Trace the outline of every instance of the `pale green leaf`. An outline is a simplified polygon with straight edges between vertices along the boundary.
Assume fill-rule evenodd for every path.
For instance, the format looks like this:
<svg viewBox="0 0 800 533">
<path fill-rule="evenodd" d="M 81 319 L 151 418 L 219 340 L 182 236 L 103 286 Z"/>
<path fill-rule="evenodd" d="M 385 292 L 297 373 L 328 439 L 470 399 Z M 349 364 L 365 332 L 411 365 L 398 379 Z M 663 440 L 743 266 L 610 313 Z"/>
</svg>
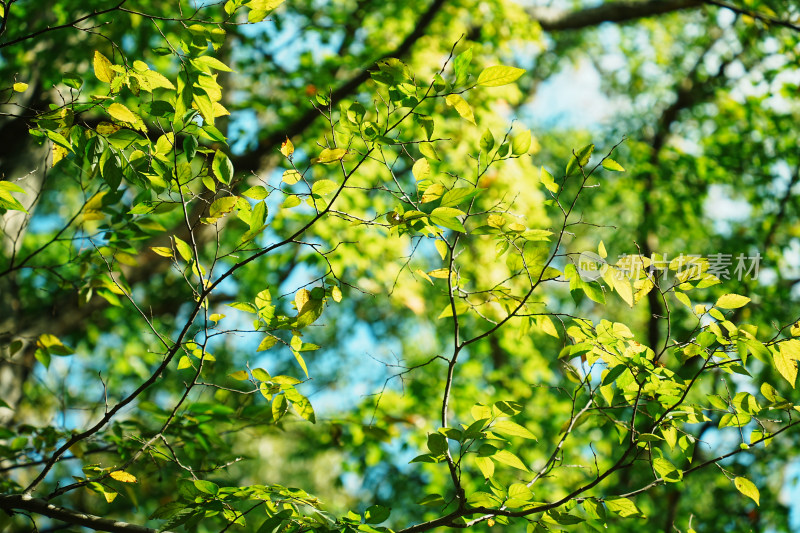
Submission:
<svg viewBox="0 0 800 533">
<path fill-rule="evenodd" d="M 525 69 L 506 66 L 490 66 L 483 70 L 478 77 L 477 84 L 482 86 L 493 87 L 506 85 L 515 81 L 525 73 Z"/>
</svg>

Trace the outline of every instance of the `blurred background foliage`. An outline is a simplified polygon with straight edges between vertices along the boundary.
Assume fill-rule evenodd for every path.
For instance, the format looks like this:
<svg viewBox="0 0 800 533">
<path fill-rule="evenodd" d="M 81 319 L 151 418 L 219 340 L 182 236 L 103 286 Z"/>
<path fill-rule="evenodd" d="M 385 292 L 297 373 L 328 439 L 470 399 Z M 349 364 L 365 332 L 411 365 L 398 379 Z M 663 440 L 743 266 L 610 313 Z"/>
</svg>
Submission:
<svg viewBox="0 0 800 533">
<path fill-rule="evenodd" d="M 249 184 L 278 183 L 289 162 L 278 151 L 287 136 L 294 145 L 296 166 L 315 155 L 331 127 L 315 106 L 320 96 L 374 106 L 376 88 L 367 71 L 379 58 L 401 57 L 420 79 L 431 79 L 451 53 L 473 48 L 473 72 L 497 63 L 528 69 L 516 85 L 465 94 L 475 113 L 476 127 L 442 104 L 431 104 L 440 167 L 454 178 L 473 175 L 482 132 L 532 129 L 534 138 L 529 155 L 494 166 L 481 179 L 483 205 L 509 204 L 527 227 L 554 228 L 553 213 L 545 208 L 539 167 L 560 173 L 573 150 L 593 141 L 603 154 L 624 138 L 614 156 L 628 171 L 605 174 L 580 197 L 577 210 L 588 225 L 571 227 L 564 246 L 570 254 L 596 249 L 602 239 L 611 259 L 627 254 L 722 254 L 760 256 L 759 277 L 732 278 L 703 292 L 705 302 L 731 291 L 753 299 L 740 318 L 758 326 L 768 339 L 780 327 L 798 320 L 800 269 L 798 106 L 800 12 L 793 2 L 764 0 L 628 2 L 473 0 L 290 0 L 259 24 L 223 25 L 227 35 L 216 56 L 235 70 L 220 76 L 225 107 L 232 113 L 216 124 L 228 137 L 234 169 Z M 213 343 L 216 361 L 198 389 L 172 431 L 182 457 L 203 469 L 231 463 L 210 475 L 220 485 L 273 483 L 306 488 L 335 513 L 380 504 L 393 508 L 390 525 L 398 528 L 438 514 L 414 503 L 425 493 L 447 493 L 450 477 L 443 466 L 408 462 L 425 447 L 425 432 L 437 429 L 446 363 L 405 371 L 449 349 L 453 322 L 437 318 L 448 300 L 441 287 L 416 273 L 442 267 L 437 251 L 422 241 L 363 224 L 392 210 L 397 202 L 379 188 L 389 177 L 413 185 L 410 157 L 386 150 L 395 160 L 366 162 L 352 184 L 365 192 L 343 195 L 335 209 L 348 215 L 329 217 L 306 239 L 331 252 L 323 256 L 308 247 L 285 248 L 246 266 L 214 296 L 212 307 L 244 330 Z M 0 125 L 0 173 L 28 189 L 30 218 L 9 211 L 3 218 L 5 237 L 1 270 L 52 242 L 23 266 L 0 276 L 0 341 L 3 345 L 2 399 L 15 409 L 3 410 L 5 450 L 16 463 L 36 462 L 41 454 L 14 451 L 11 435 L 30 437 L 43 450 L 102 413 L 106 394 L 116 398 L 136 387 L 160 360 L 153 337 L 127 309 L 87 295 L 92 269 L 82 266 L 89 226 L 60 231 L 92 194 L 70 169 L 50 166 L 50 153 L 27 135 L 33 113 L 99 89 L 90 73 L 93 49 L 118 63 L 140 59 L 172 80 L 178 65 L 158 50 L 187 31 L 185 19 L 214 28 L 227 17 L 221 3 L 127 1 L 122 7 L 57 31 L 44 30 L 117 5 L 107 1 L 6 2 L 0 53 L 0 80 L 28 83 L 28 89 L 4 105 Z M 799 531 L 800 515 L 790 513 L 800 472 L 798 432 L 787 432 L 770 445 L 731 458 L 724 468 L 754 480 L 761 489 L 760 507 L 745 499 L 716 467 L 698 471 L 684 482 L 657 487 L 636 501 L 649 520 L 612 520 L 609 531 Z M 523 460 L 535 468 L 546 460 L 572 407 L 559 354 L 566 338 L 546 335 L 523 319 L 466 349 L 453 384 L 454 419 L 468 423 L 471 405 L 514 399 L 526 407 L 515 420 L 535 433 L 539 442 L 519 448 Z M 343 282 L 344 297 L 303 339 L 323 347 L 306 358 L 313 379 L 303 386 L 318 414 L 315 426 L 295 416 L 265 424 L 257 395 L 237 395 L 228 374 L 247 365 L 277 374 L 298 374 L 289 349 L 255 352 L 260 338 L 247 332 L 249 319 L 224 304 L 250 300 L 266 286 L 287 310 L 296 290 L 330 270 Z M 664 305 L 654 294 L 632 309 L 609 293 L 605 307 L 587 299 L 574 303 L 567 288 L 556 282 L 541 298 L 548 311 L 626 323 L 639 341 L 654 347 L 688 336 L 695 325 L 686 309 L 673 309 L 670 332 L 663 325 Z M 190 303 L 182 279 L 141 244 L 157 245 L 158 231 L 136 233 L 124 271 L 140 305 L 163 331 L 181 327 Z M 137 508 L 148 514 L 178 492 L 179 466 L 154 460 L 138 466 L 139 485 L 108 504 L 89 491 L 74 491 L 63 497 L 73 507 L 136 522 Z M 172 369 L 102 438 L 73 453 L 87 463 L 104 461 L 105 448 L 135 449 L 137 436 L 154 431 L 183 387 L 180 371 Z M 589 422 L 576 430 L 556 472 L 539 483 L 535 498 L 554 500 L 579 484 L 595 461 L 608 466 L 617 438 Z M 461 255 L 461 277 L 486 283 L 497 277 L 494 241 L 475 237 Z M 76 352 L 43 367 L 28 346 L 12 356 L 8 345 L 14 338 L 33 339 L 52 332 Z M 694 460 L 701 461 L 738 445 L 738 431 L 701 424 Z M 612 495 L 634 490 L 653 477 L 649 468 L 630 468 L 604 481 L 598 490 Z M 723 374 L 703 385 L 705 393 L 746 390 L 746 382 Z M 37 470 L 1 465 L 4 482 L 26 484 Z M 60 462 L 47 482 L 52 486 L 78 472 L 81 460 Z M 305 222 L 302 214 L 278 219 L 270 230 L 280 236 Z M 763 376 L 797 404 L 797 395 L 765 368 Z M 484 485 L 480 474 L 464 477 L 468 494 Z M 480 317 L 467 315 L 461 328 L 483 330 Z M 168 229 L 180 221 L 169 213 L 159 220 Z M 82 79 L 77 88 L 64 84 L 69 72 Z M 80 118 L 88 124 L 99 119 L 88 112 Z"/>
</svg>

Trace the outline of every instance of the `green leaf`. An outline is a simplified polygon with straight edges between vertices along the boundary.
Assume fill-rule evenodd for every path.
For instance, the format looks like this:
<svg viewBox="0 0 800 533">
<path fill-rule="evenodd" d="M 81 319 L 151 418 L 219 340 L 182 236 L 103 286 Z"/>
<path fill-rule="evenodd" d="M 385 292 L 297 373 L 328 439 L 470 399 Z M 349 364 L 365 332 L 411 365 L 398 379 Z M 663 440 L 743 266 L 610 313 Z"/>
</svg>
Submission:
<svg viewBox="0 0 800 533">
<path fill-rule="evenodd" d="M 453 69 L 455 77 L 455 84 L 460 85 L 467 79 L 469 66 L 472 60 L 473 54 L 472 48 L 470 47 L 455 57 L 453 65 Z"/>
<path fill-rule="evenodd" d="M 532 440 L 536 440 L 534 434 L 524 427 L 516 423 L 506 419 L 501 419 L 494 422 L 490 428 L 491 431 Z"/>
<path fill-rule="evenodd" d="M 217 494 L 219 491 L 219 487 L 214 483 L 209 481 L 203 480 L 195 480 L 193 483 L 196 488 L 201 492 L 213 495 Z"/>
<path fill-rule="evenodd" d="M 241 193 L 243 197 L 244 196 L 256 200 L 262 200 L 266 198 L 269 194 L 265 187 L 259 185 L 252 187 Z"/>
<path fill-rule="evenodd" d="M 201 56 L 201 57 L 192 59 L 191 62 L 202 70 L 216 70 L 228 72 L 233 72 L 233 70 L 218 59 L 214 57 L 210 56 Z"/>
<path fill-rule="evenodd" d="M 475 458 L 476 464 L 485 478 L 488 479 L 492 478 L 494 473 L 495 467 L 494 463 L 491 458 L 487 457 L 479 457 L 481 456 Z"/>
<path fill-rule="evenodd" d="M 569 176 L 580 170 L 580 168 L 584 168 L 588 163 L 595 146 L 591 144 L 584 147 L 571 156 L 570 157 L 566 166 L 565 174 Z"/>
<path fill-rule="evenodd" d="M 735 294 L 727 294 L 720 297 L 716 302 L 715 307 L 726 309 L 733 309 L 740 308 L 744 306 L 752 300 L 748 297 Z"/>
<path fill-rule="evenodd" d="M 495 460 L 502 463 L 524 471 L 528 472 L 529 470 L 521 460 L 516 455 L 511 452 L 507 450 L 499 450 L 491 457 Z"/>
<path fill-rule="evenodd" d="M 315 182 L 312 187 L 312 194 L 319 196 L 326 196 L 333 193 L 338 190 L 339 186 L 335 182 L 331 180 L 324 179 Z"/>
<path fill-rule="evenodd" d="M 490 130 L 488 128 L 483 134 L 480 140 L 479 144 L 481 151 L 487 153 L 493 149 L 495 142 L 494 138 Z"/>
<path fill-rule="evenodd" d="M 760 495 L 759 491 L 755 485 L 749 480 L 743 477 L 736 477 L 734 480 L 734 484 L 736 488 L 739 492 L 755 501 L 756 505 L 760 505 Z"/>
<path fill-rule="evenodd" d="M 478 85 L 489 87 L 503 86 L 514 82 L 526 72 L 524 69 L 506 66 L 490 66 L 482 71 L 479 76 L 477 82 Z"/>
<path fill-rule="evenodd" d="M 193 259 L 193 255 L 191 247 L 184 241 L 177 236 L 173 236 L 176 248 L 183 259 L 188 262 Z"/>
<path fill-rule="evenodd" d="M 519 156 L 527 153 L 530 148 L 532 141 L 531 133 L 528 129 L 514 136 L 511 143 L 512 149 L 512 155 Z"/>
<path fill-rule="evenodd" d="M 432 222 L 443 227 L 464 233 L 467 231 L 457 217 L 465 214 L 464 212 L 454 208 L 448 207 L 440 207 L 433 210 L 430 216 Z"/>
<path fill-rule="evenodd" d="M 611 511 L 623 517 L 644 517 L 643 513 L 638 508 L 633 501 L 627 498 L 620 497 L 604 501 L 607 507 Z"/>
<path fill-rule="evenodd" d="M 368 524 L 379 524 L 383 522 L 389 518 L 391 510 L 388 508 L 378 505 L 374 505 L 366 509 L 364 516 L 365 522 Z"/>
<path fill-rule="evenodd" d="M 540 172 L 540 180 L 543 185 L 552 193 L 557 193 L 559 189 L 559 185 L 555 183 L 553 176 L 543 167 L 541 167 Z"/>
<path fill-rule="evenodd" d="M 606 170 L 618 172 L 624 172 L 625 170 L 619 163 L 614 160 L 610 158 L 603 159 L 602 165 Z"/>
<path fill-rule="evenodd" d="M 472 199 L 482 191 L 478 189 L 470 187 L 458 187 L 447 191 L 443 196 L 442 194 L 440 205 L 442 207 L 454 207 Z"/>
<path fill-rule="evenodd" d="M 233 176 L 234 169 L 231 161 L 225 153 L 219 150 L 216 150 L 212 163 L 212 169 L 218 180 L 222 183 L 229 185 Z"/>
<path fill-rule="evenodd" d="M 427 446 L 429 450 L 433 455 L 437 456 L 445 454 L 448 448 L 447 439 L 443 434 L 436 432 L 429 434 L 427 440 Z"/>
</svg>

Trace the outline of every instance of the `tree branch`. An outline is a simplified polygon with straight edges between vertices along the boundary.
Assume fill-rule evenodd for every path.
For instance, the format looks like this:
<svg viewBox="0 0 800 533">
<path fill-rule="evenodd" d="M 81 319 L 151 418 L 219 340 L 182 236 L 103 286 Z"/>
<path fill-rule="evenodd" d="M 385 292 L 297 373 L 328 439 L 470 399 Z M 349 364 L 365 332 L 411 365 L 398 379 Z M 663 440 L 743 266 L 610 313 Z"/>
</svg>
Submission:
<svg viewBox="0 0 800 533">
<path fill-rule="evenodd" d="M 407 55 L 411 48 L 423 35 L 435 17 L 445 4 L 447 0 L 434 0 L 428 8 L 417 21 L 414 28 L 397 48 L 378 57 L 355 75 L 333 91 L 330 96 L 331 106 L 335 106 L 343 99 L 351 94 L 363 83 L 368 80 L 370 75 L 369 68 L 378 61 L 391 57 L 401 57 Z M 286 138 L 296 136 L 304 131 L 321 115 L 315 107 L 310 107 L 287 126 L 279 130 L 274 131 L 260 142 L 258 148 L 232 160 L 238 171 L 243 171 L 247 170 L 258 171 L 263 157 L 271 152 Z"/>
<path fill-rule="evenodd" d="M 622 0 L 614 2 L 606 2 L 598 6 L 575 11 L 567 11 L 546 7 L 534 7 L 527 10 L 531 17 L 540 24 L 541 28 L 546 31 L 552 31 L 575 30 L 598 25 L 605 22 L 613 22 L 620 23 L 629 21 L 701 6 L 704 2 L 700 0 L 657 0 L 639 1 Z"/>
<path fill-rule="evenodd" d="M 11 515 L 16 511 L 28 511 L 71 524 L 86 527 L 98 531 L 131 533 L 156 533 L 156 529 L 105 518 L 53 505 L 44 500 L 26 495 L 0 495 L 0 508 Z"/>
</svg>

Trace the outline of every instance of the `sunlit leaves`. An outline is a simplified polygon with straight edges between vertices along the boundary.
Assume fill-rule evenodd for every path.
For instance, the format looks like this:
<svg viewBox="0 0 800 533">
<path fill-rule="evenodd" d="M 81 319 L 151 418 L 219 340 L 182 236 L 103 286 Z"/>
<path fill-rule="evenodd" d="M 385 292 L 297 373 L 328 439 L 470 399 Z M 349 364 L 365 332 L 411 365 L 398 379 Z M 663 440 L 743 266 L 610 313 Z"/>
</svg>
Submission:
<svg viewBox="0 0 800 533">
<path fill-rule="evenodd" d="M 451 94 L 446 97 L 447 104 L 455 108 L 459 115 L 469 122 L 475 124 L 475 120 L 472 108 L 471 107 L 464 98 L 457 94 Z"/>
<path fill-rule="evenodd" d="M 798 370 L 797 361 L 793 356 L 789 349 L 784 349 L 781 345 L 781 349 L 772 348 L 771 350 L 775 367 L 788 383 L 794 388 L 796 382 Z"/>
<path fill-rule="evenodd" d="M 492 66 L 483 70 L 479 75 L 477 82 L 478 85 L 489 87 L 493 87 L 505 85 L 512 83 L 522 76 L 525 72 L 525 69 L 507 66 Z"/>
<path fill-rule="evenodd" d="M 13 197 L 11 193 L 25 193 L 25 190 L 13 182 L 7 181 L 0 181 L 0 208 L 25 212 L 27 213 L 27 211 L 21 203 L 17 199 Z"/>
<path fill-rule="evenodd" d="M 565 175 L 569 176 L 577 172 L 587 165 L 594 150 L 594 144 L 590 144 L 575 152 L 568 160 L 565 171 Z"/>
<path fill-rule="evenodd" d="M 347 153 L 347 150 L 343 148 L 324 148 L 320 153 L 318 157 L 312 160 L 313 163 L 328 164 L 335 163 L 343 159 Z"/>
<path fill-rule="evenodd" d="M 129 473 L 121 470 L 116 470 L 118 471 L 113 471 L 109 474 L 112 479 L 125 483 L 133 483 L 137 482 L 136 477 Z"/>
<path fill-rule="evenodd" d="M 225 153 L 216 149 L 212 164 L 212 169 L 217 178 L 221 183 L 230 184 L 233 174 L 233 166 L 231 161 Z"/>
<path fill-rule="evenodd" d="M 734 480 L 734 484 L 737 490 L 746 496 L 750 498 L 758 505 L 760 505 L 760 495 L 759 491 L 755 485 L 749 480 L 743 477 L 736 477 Z"/>
<path fill-rule="evenodd" d="M 625 170 L 619 163 L 614 160 L 610 158 L 605 158 L 602 163 L 603 168 L 610 171 L 618 172 L 622 172 Z"/>
<path fill-rule="evenodd" d="M 716 302 L 715 307 L 726 309 L 734 309 L 739 308 L 744 306 L 750 302 L 750 298 L 736 294 L 727 294 L 720 297 Z"/>
<path fill-rule="evenodd" d="M 97 51 L 95 51 L 93 60 L 94 72 L 98 80 L 105 83 L 110 83 L 114 78 L 116 74 L 111 68 L 112 64 L 104 55 Z"/>
</svg>

